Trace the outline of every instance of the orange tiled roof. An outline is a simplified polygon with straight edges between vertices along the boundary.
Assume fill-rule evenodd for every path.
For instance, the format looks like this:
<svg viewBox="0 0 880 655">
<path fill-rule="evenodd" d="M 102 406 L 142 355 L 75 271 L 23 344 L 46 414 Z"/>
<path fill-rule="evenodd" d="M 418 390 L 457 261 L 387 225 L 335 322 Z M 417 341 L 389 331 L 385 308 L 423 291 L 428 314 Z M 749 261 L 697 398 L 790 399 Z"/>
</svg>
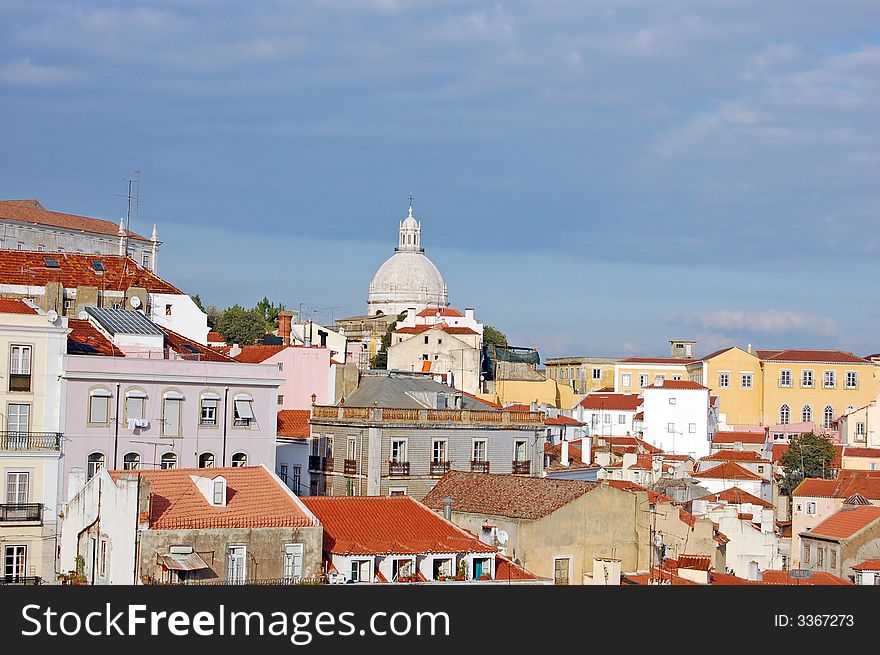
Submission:
<svg viewBox="0 0 880 655">
<path fill-rule="evenodd" d="M 858 571 L 880 571 L 880 559 L 870 559 L 861 562 L 853 566 L 852 565 L 852 569 Z"/>
<path fill-rule="evenodd" d="M 772 504 L 764 500 L 746 492 L 734 486 L 719 492 L 710 494 L 699 499 L 718 502 L 723 501 L 730 504 L 741 504 L 748 503 L 761 506 L 767 508 L 773 508 Z"/>
<path fill-rule="evenodd" d="M 710 469 L 692 474 L 694 478 L 724 479 L 733 480 L 750 480 L 763 481 L 764 479 L 739 465 L 730 461 L 725 462 Z"/>
<path fill-rule="evenodd" d="M 496 553 L 497 549 L 482 542 L 409 496 L 354 496 L 350 497 L 306 496 L 301 499 L 320 521 L 324 529 L 324 551 L 336 554 L 365 554 L 463 553 L 467 552 Z"/>
<path fill-rule="evenodd" d="M 685 555 L 683 554 L 678 556 L 678 568 L 690 569 L 708 571 L 711 566 L 711 555 Z"/>
<path fill-rule="evenodd" d="M 857 356 L 850 352 L 838 350 L 809 350 L 787 349 L 789 350 L 772 351 L 760 350 L 756 352 L 759 358 L 766 361 L 804 362 L 827 363 L 862 364 L 869 364 L 872 362 Z"/>
<path fill-rule="evenodd" d="M 283 485 L 262 466 L 201 469 L 142 470 L 136 471 L 110 471 L 114 481 L 125 475 L 138 475 L 149 480 L 152 499 L 150 507 L 150 528 L 157 530 L 310 526 L 314 523 L 291 496 Z M 197 488 L 191 476 L 206 476 L 212 478 L 221 474 L 227 480 L 227 505 L 223 507 L 212 506 Z"/>
<path fill-rule="evenodd" d="M 777 585 L 853 585 L 851 581 L 838 577 L 826 572 L 814 571 L 810 578 L 802 579 L 796 579 L 791 577 L 789 570 L 766 570 L 762 572 L 762 580 L 751 583 L 754 584 Z"/>
<path fill-rule="evenodd" d="M 0 218 L 4 218 L 18 221 L 38 224 L 117 237 L 120 225 L 111 221 L 45 210 L 41 204 L 35 199 L 28 200 L 6 200 L 0 201 Z M 128 230 L 129 236 L 146 242 L 150 239 Z"/>
<path fill-rule="evenodd" d="M 522 567 L 516 564 L 509 559 L 500 554 L 496 555 L 495 580 L 535 580 L 540 578 Z"/>
<path fill-rule="evenodd" d="M 643 390 L 662 388 L 662 389 L 683 390 L 708 390 L 708 388 L 693 381 L 687 380 L 664 380 L 661 385 L 647 385 Z"/>
<path fill-rule="evenodd" d="M 749 450 L 740 450 L 722 449 L 708 456 L 703 457 L 700 461 L 738 461 L 756 463 L 770 463 L 770 461 L 764 459 L 756 452 Z"/>
<path fill-rule="evenodd" d="M 653 358 L 649 357 L 632 357 L 621 360 L 621 363 L 644 363 L 649 364 L 653 363 L 660 364 L 686 364 L 701 361 L 693 358 L 684 358 L 662 357 Z"/>
<path fill-rule="evenodd" d="M 578 404 L 585 409 L 599 410 L 636 411 L 638 407 L 642 404 L 642 400 L 639 394 L 611 393 L 607 393 L 591 392 Z"/>
<path fill-rule="evenodd" d="M 144 287 L 148 292 L 182 295 L 181 291 L 149 270 L 138 265 L 132 258 L 115 255 L 72 253 L 55 253 L 31 251 L 0 250 L 0 281 L 6 284 L 40 286 L 45 286 L 47 282 L 59 282 L 66 288 L 75 288 L 79 286 L 93 286 L 103 290 L 124 291 L 133 286 Z M 48 268 L 45 263 L 45 257 L 54 258 L 59 263 L 59 268 Z M 92 265 L 93 260 L 102 262 L 106 270 L 102 273 L 96 272 Z"/>
<path fill-rule="evenodd" d="M 241 352 L 234 357 L 235 360 L 244 363 L 260 363 L 284 350 L 288 346 L 280 345 L 246 345 L 241 347 Z"/>
<path fill-rule="evenodd" d="M 740 442 L 746 444 L 762 444 L 766 441 L 764 432 L 730 431 L 718 431 L 713 438 L 712 443 L 724 443 L 724 444 Z"/>
<path fill-rule="evenodd" d="M 880 448 L 854 447 L 846 446 L 843 452 L 843 456 L 848 457 L 853 457 L 876 458 L 880 457 Z"/>
<path fill-rule="evenodd" d="M 222 353 L 217 350 L 201 344 L 168 329 L 162 326 L 158 326 L 165 334 L 165 344 L 177 353 L 186 355 L 193 354 L 198 354 L 200 361 L 225 362 L 234 362 L 235 360 Z"/>
<path fill-rule="evenodd" d="M 90 352 L 87 354 L 109 356 L 124 357 L 124 354 L 102 333 L 95 328 L 88 320 L 74 319 L 68 319 L 68 327 L 72 330 L 68 336 L 68 352 L 76 355 L 76 351 L 72 351 L 71 342 L 82 345 L 89 346 L 97 352 Z"/>
<path fill-rule="evenodd" d="M 309 422 L 310 414 L 310 410 L 279 410 L 277 417 L 277 432 L 278 436 L 297 438 L 306 438 L 310 436 L 310 426 Z"/>
<path fill-rule="evenodd" d="M 870 500 L 880 500 L 880 471 L 843 471 L 837 479 L 824 479 L 808 478 L 802 481 L 792 492 L 792 496 L 805 497 L 847 498 L 856 492 Z"/>
<path fill-rule="evenodd" d="M 217 343 L 221 342 L 225 343 L 225 340 L 221 334 L 214 330 L 210 330 L 207 336 L 207 341 L 210 343 Z"/>
<path fill-rule="evenodd" d="M 502 409 L 509 411 L 531 411 L 531 406 L 526 404 L 519 403 L 515 403 L 503 407 Z"/>
<path fill-rule="evenodd" d="M 37 314 L 38 312 L 33 308 L 29 306 L 21 300 L 0 298 L 0 313 L 13 314 Z"/>
<path fill-rule="evenodd" d="M 438 313 L 442 316 L 457 317 L 464 317 L 464 315 L 457 309 L 450 307 L 443 308 L 433 307 L 427 307 L 418 313 L 417 316 L 422 317 L 436 316 Z"/>
<path fill-rule="evenodd" d="M 477 335 L 479 333 L 468 327 L 461 327 L 449 326 L 444 323 L 439 323 L 431 325 L 420 325 L 403 327 L 395 330 L 396 333 L 413 334 L 419 334 L 434 329 L 438 329 L 452 335 Z"/>
<path fill-rule="evenodd" d="M 735 348 L 735 346 L 731 346 L 729 347 L 723 348 L 706 355 L 701 358 L 702 361 L 707 361 L 719 355 L 729 351 Z"/>
<path fill-rule="evenodd" d="M 581 426 L 585 424 L 572 418 L 562 415 L 560 415 L 554 418 L 549 417 L 544 420 L 544 425 L 566 425 Z"/>
<path fill-rule="evenodd" d="M 872 505 L 862 505 L 852 508 L 845 508 L 837 512 L 807 532 L 809 534 L 840 539 L 845 539 L 851 537 L 864 528 L 880 519 L 880 507 Z"/>
</svg>

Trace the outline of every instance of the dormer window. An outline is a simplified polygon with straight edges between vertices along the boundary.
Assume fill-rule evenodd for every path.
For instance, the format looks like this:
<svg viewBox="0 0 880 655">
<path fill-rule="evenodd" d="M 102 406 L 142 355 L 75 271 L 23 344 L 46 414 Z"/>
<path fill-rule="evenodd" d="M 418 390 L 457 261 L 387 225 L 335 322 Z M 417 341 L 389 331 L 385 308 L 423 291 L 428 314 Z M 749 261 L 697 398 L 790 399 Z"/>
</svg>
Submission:
<svg viewBox="0 0 880 655">
<path fill-rule="evenodd" d="M 193 475 L 191 479 L 207 502 L 214 507 L 225 507 L 227 504 L 227 481 L 225 477 L 219 475 L 212 477 Z"/>
<path fill-rule="evenodd" d="M 221 506 L 225 505 L 225 482 L 221 479 L 215 479 L 213 482 L 213 505 L 217 506 Z"/>
</svg>

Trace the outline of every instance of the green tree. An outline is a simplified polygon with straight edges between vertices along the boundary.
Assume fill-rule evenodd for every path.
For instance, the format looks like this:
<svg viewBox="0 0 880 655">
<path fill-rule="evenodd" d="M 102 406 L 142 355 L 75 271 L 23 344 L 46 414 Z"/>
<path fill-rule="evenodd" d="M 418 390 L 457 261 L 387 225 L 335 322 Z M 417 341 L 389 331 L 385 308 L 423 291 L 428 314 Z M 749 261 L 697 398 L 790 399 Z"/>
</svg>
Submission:
<svg viewBox="0 0 880 655">
<path fill-rule="evenodd" d="M 483 331 L 483 345 L 497 345 L 504 346 L 508 345 L 507 338 L 505 334 L 493 326 L 485 325 Z"/>
<path fill-rule="evenodd" d="M 793 437 L 788 449 L 778 462 L 785 470 L 781 487 L 782 492 L 790 496 L 792 492 L 804 478 L 828 478 L 833 477 L 832 464 L 836 454 L 834 446 L 828 438 L 810 432 L 797 437 Z"/>
<path fill-rule="evenodd" d="M 205 313 L 205 309 L 202 302 L 199 294 L 196 294 L 191 296 L 191 298 L 199 309 Z"/>
<path fill-rule="evenodd" d="M 234 305 L 224 311 L 219 318 L 215 327 L 221 334 L 228 344 L 235 343 L 242 345 L 251 345 L 257 343 L 265 334 L 267 330 L 266 321 L 257 309 L 247 310 L 239 305 Z"/>
<path fill-rule="evenodd" d="M 270 331 L 276 329 L 278 324 L 278 316 L 279 312 L 285 309 L 283 304 L 276 305 L 270 302 L 266 296 L 258 302 L 254 308 L 263 318 Z"/>
<path fill-rule="evenodd" d="M 388 355 L 387 350 L 391 344 L 393 333 L 396 328 L 398 322 L 404 320 L 407 313 L 404 311 L 397 316 L 396 320 L 389 325 L 381 340 L 381 345 L 380 349 L 371 361 L 371 368 L 376 369 L 387 369 L 387 359 Z"/>
</svg>

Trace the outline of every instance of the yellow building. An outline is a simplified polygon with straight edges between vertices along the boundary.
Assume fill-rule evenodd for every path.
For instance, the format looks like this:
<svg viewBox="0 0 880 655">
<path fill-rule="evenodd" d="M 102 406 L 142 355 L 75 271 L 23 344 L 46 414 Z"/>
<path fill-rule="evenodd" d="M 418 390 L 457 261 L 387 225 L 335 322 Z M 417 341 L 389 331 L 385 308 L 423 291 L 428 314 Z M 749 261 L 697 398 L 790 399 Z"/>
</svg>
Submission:
<svg viewBox="0 0 880 655">
<path fill-rule="evenodd" d="M 481 399 L 501 405 L 516 403 L 528 404 L 533 403 L 546 404 L 563 409 L 571 409 L 581 401 L 583 396 L 577 394 L 569 387 L 551 379 L 544 380 L 496 380 L 495 392 L 475 394 Z"/>
<path fill-rule="evenodd" d="M 615 383 L 615 364 L 622 360 L 619 358 L 583 356 L 585 357 L 576 357 L 548 358 L 545 363 L 547 379 L 551 379 L 571 388 L 575 393 L 584 395 L 590 392 L 605 388 L 613 388 Z"/>
<path fill-rule="evenodd" d="M 712 395 L 718 395 L 720 402 L 720 412 L 728 425 L 762 425 L 764 416 L 762 408 L 764 379 L 760 360 L 756 355 L 736 347 L 729 347 L 712 353 L 689 365 L 689 379 L 710 388 Z"/>
<path fill-rule="evenodd" d="M 61 366 L 67 343 L 66 319 L 38 314 L 26 304 L 17 300 L 0 300 L 0 446 L 0 555 L 3 568 L 0 582 L 11 584 L 32 584 L 55 581 L 55 538 L 57 523 L 56 509 L 61 470 Z"/>
<path fill-rule="evenodd" d="M 621 360 L 615 366 L 615 392 L 620 393 L 626 392 L 639 393 L 646 387 L 654 385 L 656 381 L 675 380 L 690 380 L 688 366 L 700 361 L 692 358 L 682 358 L 678 357 L 662 358 L 633 357 Z"/>
</svg>

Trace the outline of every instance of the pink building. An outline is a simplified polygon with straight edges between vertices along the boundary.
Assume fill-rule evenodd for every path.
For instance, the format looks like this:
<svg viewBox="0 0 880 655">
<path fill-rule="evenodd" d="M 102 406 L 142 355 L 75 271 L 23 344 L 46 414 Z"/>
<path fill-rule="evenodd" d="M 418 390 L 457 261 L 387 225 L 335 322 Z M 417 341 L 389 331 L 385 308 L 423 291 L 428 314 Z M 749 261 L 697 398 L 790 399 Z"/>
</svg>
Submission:
<svg viewBox="0 0 880 655">
<path fill-rule="evenodd" d="M 282 383 L 277 366 L 243 364 L 158 326 L 138 312 L 89 308 L 88 320 L 69 320 L 68 353 L 63 359 L 63 409 L 65 438 L 62 448 L 63 498 L 67 498 L 67 482 L 71 468 L 85 469 L 87 479 L 103 468 L 130 470 L 164 468 L 197 468 L 265 465 L 274 471 L 275 461 L 278 389 Z"/>
<path fill-rule="evenodd" d="M 278 390 L 278 410 L 309 410 L 313 404 L 312 395 L 316 396 L 315 404 L 332 404 L 336 401 L 333 395 L 333 385 L 335 377 L 331 369 L 331 351 L 325 347 L 310 347 L 291 345 L 256 345 L 252 346 L 233 347 L 229 353 L 237 361 L 242 363 L 271 365 L 275 367 L 278 376 L 284 380 Z"/>
</svg>

